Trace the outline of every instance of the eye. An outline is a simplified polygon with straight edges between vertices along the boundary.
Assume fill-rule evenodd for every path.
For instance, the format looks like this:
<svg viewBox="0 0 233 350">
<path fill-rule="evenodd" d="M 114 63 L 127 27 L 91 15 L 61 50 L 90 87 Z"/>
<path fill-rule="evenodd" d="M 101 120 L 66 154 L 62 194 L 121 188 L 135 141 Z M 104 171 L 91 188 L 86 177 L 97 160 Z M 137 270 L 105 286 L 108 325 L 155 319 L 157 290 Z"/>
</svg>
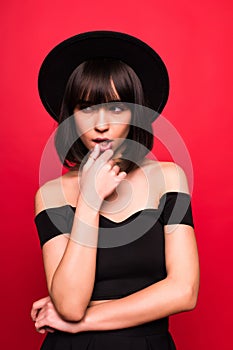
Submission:
<svg viewBox="0 0 233 350">
<path fill-rule="evenodd" d="M 83 103 L 78 105 L 78 109 L 82 111 L 84 113 L 91 113 L 95 110 L 94 106 L 92 106 L 89 104 Z"/>
<path fill-rule="evenodd" d="M 87 107 L 81 108 L 82 112 L 85 113 L 91 113 L 93 111 L 93 107 L 89 106 Z"/>
<path fill-rule="evenodd" d="M 109 104 L 108 107 L 109 110 L 116 114 L 119 114 L 124 111 L 129 109 L 126 104 L 122 103 L 111 103 L 113 104 Z"/>
</svg>

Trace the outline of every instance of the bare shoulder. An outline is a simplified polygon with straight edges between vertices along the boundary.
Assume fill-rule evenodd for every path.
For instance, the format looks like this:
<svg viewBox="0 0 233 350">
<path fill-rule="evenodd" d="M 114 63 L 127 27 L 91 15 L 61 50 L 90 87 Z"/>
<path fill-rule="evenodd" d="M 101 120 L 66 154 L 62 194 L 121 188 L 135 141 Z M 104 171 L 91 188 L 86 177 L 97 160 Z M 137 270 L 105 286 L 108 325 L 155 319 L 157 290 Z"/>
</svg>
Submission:
<svg viewBox="0 0 233 350">
<path fill-rule="evenodd" d="M 189 188 L 187 178 L 185 172 L 181 166 L 173 162 L 159 161 L 150 160 L 148 159 L 146 163 L 146 167 L 149 167 L 150 172 L 153 176 L 154 181 L 156 181 L 160 190 L 161 195 L 166 192 L 182 192 L 189 193 Z"/>
<path fill-rule="evenodd" d="M 77 175 L 70 172 L 57 178 L 51 180 L 47 182 L 38 189 L 35 196 L 35 215 L 36 215 L 43 210 L 50 208 L 57 207 L 74 202 L 75 197 L 74 196 L 77 191 Z"/>
<path fill-rule="evenodd" d="M 173 192 L 171 191 L 189 193 L 189 188 L 187 178 L 185 172 L 181 166 L 173 162 L 161 162 L 161 167 L 163 174 L 164 178 L 165 190 L 164 192 Z"/>
<path fill-rule="evenodd" d="M 62 202 L 62 177 L 61 177 L 54 179 L 47 182 L 38 189 L 35 196 L 35 215 L 36 215 L 43 210 L 46 209 L 53 207 L 59 206 Z"/>
</svg>

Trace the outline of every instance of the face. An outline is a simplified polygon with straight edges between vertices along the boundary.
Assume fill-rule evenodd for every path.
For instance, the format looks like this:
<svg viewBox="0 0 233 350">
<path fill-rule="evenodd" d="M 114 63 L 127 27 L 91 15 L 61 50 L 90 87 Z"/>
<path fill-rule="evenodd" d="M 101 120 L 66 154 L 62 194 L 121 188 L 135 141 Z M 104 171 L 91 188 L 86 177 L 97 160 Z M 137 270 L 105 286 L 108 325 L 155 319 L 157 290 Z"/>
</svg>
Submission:
<svg viewBox="0 0 233 350">
<path fill-rule="evenodd" d="M 116 100 L 110 102 L 97 105 L 91 105 L 90 101 L 83 102 L 76 106 L 74 113 L 76 127 L 81 139 L 83 143 L 89 150 L 93 149 L 96 143 L 99 143 L 101 152 L 103 152 L 108 149 L 112 148 L 113 151 L 119 150 L 119 146 L 123 143 L 127 136 L 130 128 L 131 112 L 128 106 L 119 100 L 119 96 L 116 91 Z"/>
</svg>

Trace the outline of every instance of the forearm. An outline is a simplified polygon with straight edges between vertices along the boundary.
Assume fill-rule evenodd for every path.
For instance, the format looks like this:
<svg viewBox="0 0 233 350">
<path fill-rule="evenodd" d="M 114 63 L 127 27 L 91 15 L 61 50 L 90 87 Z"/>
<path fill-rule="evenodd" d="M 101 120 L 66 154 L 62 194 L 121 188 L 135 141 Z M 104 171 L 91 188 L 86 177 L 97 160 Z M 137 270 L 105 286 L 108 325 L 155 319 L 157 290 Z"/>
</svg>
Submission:
<svg viewBox="0 0 233 350">
<path fill-rule="evenodd" d="M 57 310 L 64 318 L 73 321 L 82 318 L 91 297 L 94 285 L 96 265 L 96 258 L 98 238 L 99 213 L 97 209 L 94 209 L 87 205 L 80 195 L 77 202 L 77 208 L 75 214 L 70 238 L 63 256 L 54 274 L 51 284 L 50 295 Z"/>
<path fill-rule="evenodd" d="M 131 327 L 165 317 L 180 312 L 190 310 L 195 306 L 195 296 L 189 288 L 181 286 L 171 279 L 167 278 L 142 290 L 123 298 L 96 305 L 88 308 L 84 317 L 84 322 L 86 330 L 107 330 Z"/>
</svg>

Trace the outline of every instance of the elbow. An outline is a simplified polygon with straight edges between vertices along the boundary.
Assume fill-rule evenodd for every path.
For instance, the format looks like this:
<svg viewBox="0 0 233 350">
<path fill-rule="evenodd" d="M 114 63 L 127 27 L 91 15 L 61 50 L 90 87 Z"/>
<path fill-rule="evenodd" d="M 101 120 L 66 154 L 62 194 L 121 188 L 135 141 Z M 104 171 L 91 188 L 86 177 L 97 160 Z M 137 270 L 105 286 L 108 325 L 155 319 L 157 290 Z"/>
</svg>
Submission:
<svg viewBox="0 0 233 350">
<path fill-rule="evenodd" d="M 186 289 L 186 290 L 183 297 L 184 305 L 184 311 L 190 311 L 195 309 L 197 304 L 198 296 L 198 289 L 193 286 L 188 286 Z"/>
<path fill-rule="evenodd" d="M 61 307 L 58 311 L 58 312 L 62 319 L 68 322 L 77 322 L 81 321 L 84 316 L 84 313 L 78 310 L 77 310 L 66 308 Z"/>
<path fill-rule="evenodd" d="M 84 309 L 79 306 L 81 305 L 74 305 L 70 303 L 69 304 L 65 303 L 56 303 L 56 301 L 54 301 L 54 305 L 57 311 L 63 320 L 70 322 L 77 322 L 81 321 L 85 314 L 85 313 Z"/>
<path fill-rule="evenodd" d="M 189 310 L 192 310 L 196 308 L 198 299 L 198 291 L 194 290 L 193 289 L 190 295 L 189 306 Z"/>
<path fill-rule="evenodd" d="M 70 311 L 66 311 L 68 310 L 59 312 L 60 315 L 63 320 L 69 322 L 80 322 L 84 316 L 84 314 L 76 312 Z"/>
<path fill-rule="evenodd" d="M 58 295 L 58 293 L 51 288 L 50 292 L 50 296 L 56 310 L 60 316 L 64 321 L 77 322 L 81 321 L 84 316 L 86 311 L 86 306 L 85 308 L 82 304 L 78 303 L 77 298 L 73 299 L 64 295 Z"/>
</svg>

